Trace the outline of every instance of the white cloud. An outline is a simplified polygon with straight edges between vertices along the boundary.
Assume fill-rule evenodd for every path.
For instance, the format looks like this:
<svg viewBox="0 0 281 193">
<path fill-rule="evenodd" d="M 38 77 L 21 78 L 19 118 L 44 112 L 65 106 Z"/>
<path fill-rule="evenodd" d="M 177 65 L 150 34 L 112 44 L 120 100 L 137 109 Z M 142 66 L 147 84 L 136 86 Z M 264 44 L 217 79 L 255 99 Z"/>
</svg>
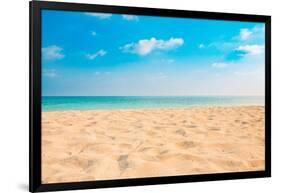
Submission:
<svg viewBox="0 0 281 193">
<path fill-rule="evenodd" d="M 154 50 L 166 50 L 173 49 L 180 46 L 184 44 L 184 40 L 181 38 L 171 38 L 168 40 L 163 40 L 161 39 L 157 40 L 157 39 L 153 37 L 149 39 L 144 39 L 140 40 L 136 43 L 130 43 L 125 45 L 119 48 L 124 52 L 133 53 L 140 55 L 146 55 L 150 53 Z"/>
<path fill-rule="evenodd" d="M 227 63 L 213 63 L 212 66 L 214 68 L 221 68 L 219 69 L 223 68 L 226 68 L 227 67 Z"/>
<path fill-rule="evenodd" d="M 129 15 L 125 14 L 123 16 L 122 14 L 122 18 L 125 20 L 132 21 L 138 21 L 138 17 L 134 15 Z"/>
<path fill-rule="evenodd" d="M 244 29 L 240 29 L 240 39 L 243 40 L 248 40 L 251 36 L 253 32 L 246 28 L 242 28 Z"/>
<path fill-rule="evenodd" d="M 253 44 L 255 45 L 246 45 L 240 46 L 235 50 L 240 51 L 242 51 L 246 53 L 246 55 L 258 55 L 264 53 L 264 45 L 259 45 Z"/>
<path fill-rule="evenodd" d="M 96 17 L 100 19 L 109 19 L 112 15 L 113 14 L 105 13 L 94 13 L 89 12 L 85 13 L 86 15 Z"/>
<path fill-rule="evenodd" d="M 214 48 L 223 52 L 230 51 L 239 51 L 236 49 L 240 46 L 238 45 L 247 44 L 261 44 L 257 42 L 261 42 L 264 41 L 265 35 L 265 29 L 264 25 L 260 25 L 260 24 L 254 27 L 250 28 L 241 28 L 239 34 L 237 34 L 230 39 L 228 40 L 221 40 L 205 44 L 202 43 L 198 44 L 198 48 L 205 49 L 212 49 Z M 246 54 L 244 54 L 238 53 L 242 55 L 241 56 Z"/>
<path fill-rule="evenodd" d="M 96 36 L 98 34 L 94 31 L 92 31 L 91 34 L 92 36 Z"/>
<path fill-rule="evenodd" d="M 264 26 L 255 26 L 255 27 L 248 29 L 250 28 L 244 28 L 240 29 L 240 32 L 238 38 L 239 39 L 244 41 L 252 39 L 258 39 L 264 37 L 264 34 L 265 30 Z"/>
<path fill-rule="evenodd" d="M 102 49 L 100 50 L 95 53 L 91 54 L 87 54 L 86 57 L 91 60 L 95 60 L 94 59 L 99 56 L 103 56 L 106 55 L 107 52 L 104 50 Z"/>
<path fill-rule="evenodd" d="M 43 69 L 43 76 L 50 78 L 54 78 L 57 77 L 57 71 L 54 69 Z"/>
<path fill-rule="evenodd" d="M 205 45 L 203 44 L 199 44 L 199 46 L 197 47 L 201 48 L 205 48 Z"/>
<path fill-rule="evenodd" d="M 61 47 L 54 45 L 50 46 L 47 47 L 43 48 L 42 47 L 42 52 L 43 58 L 47 59 L 48 60 L 56 59 L 60 59 L 64 57 L 64 54 L 62 54 L 62 50 L 63 50 Z"/>
</svg>

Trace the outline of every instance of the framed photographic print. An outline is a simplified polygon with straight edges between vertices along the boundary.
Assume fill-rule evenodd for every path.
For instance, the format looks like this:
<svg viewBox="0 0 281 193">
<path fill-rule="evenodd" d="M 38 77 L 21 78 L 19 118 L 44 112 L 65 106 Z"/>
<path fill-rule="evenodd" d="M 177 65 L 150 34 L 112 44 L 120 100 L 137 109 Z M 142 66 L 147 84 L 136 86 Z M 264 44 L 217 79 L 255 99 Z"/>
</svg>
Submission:
<svg viewBox="0 0 281 193">
<path fill-rule="evenodd" d="M 269 177 L 271 173 L 271 127 L 270 123 L 271 101 L 271 67 L 270 16 L 159 9 L 36 1 L 31 1 L 30 6 L 30 192 L 143 185 L 263 177 Z"/>
</svg>

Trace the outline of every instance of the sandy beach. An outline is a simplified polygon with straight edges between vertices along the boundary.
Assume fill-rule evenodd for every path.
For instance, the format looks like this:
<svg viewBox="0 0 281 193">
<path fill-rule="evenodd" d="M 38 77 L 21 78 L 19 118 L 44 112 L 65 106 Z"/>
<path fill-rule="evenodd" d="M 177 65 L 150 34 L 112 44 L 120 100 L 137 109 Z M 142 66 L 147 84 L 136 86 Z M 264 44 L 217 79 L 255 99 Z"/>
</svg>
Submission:
<svg viewBox="0 0 281 193">
<path fill-rule="evenodd" d="M 214 173 L 264 170 L 264 106 L 240 106 L 235 107 L 201 107 L 164 109 L 143 109 L 109 110 L 46 112 L 42 112 L 42 183 L 70 182 L 100 180 L 165 176 Z"/>
</svg>

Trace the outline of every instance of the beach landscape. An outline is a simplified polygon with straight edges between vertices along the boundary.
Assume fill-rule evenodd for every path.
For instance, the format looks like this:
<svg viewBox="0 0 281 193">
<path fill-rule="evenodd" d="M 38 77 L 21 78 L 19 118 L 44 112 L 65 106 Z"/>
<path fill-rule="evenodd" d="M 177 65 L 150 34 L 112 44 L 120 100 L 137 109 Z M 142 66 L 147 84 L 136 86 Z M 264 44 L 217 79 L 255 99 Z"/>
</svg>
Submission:
<svg viewBox="0 0 281 193">
<path fill-rule="evenodd" d="M 42 178 L 44 183 L 67 182 L 99 180 L 166 176 L 231 172 L 264 170 L 264 105 L 234 105 L 216 106 L 212 105 L 171 108 L 149 108 L 145 104 L 146 108 L 87 110 L 72 110 L 50 111 L 51 107 L 47 111 L 42 113 Z M 46 104 L 53 106 L 60 105 L 48 100 Z M 150 105 L 158 99 L 151 97 Z M 95 96 L 93 100 L 101 100 Z M 149 97 L 145 97 L 146 103 Z M 79 101 L 83 100 L 79 96 Z M 128 96 L 126 100 L 131 100 Z"/>
<path fill-rule="evenodd" d="M 206 19 L 149 16 L 71 11 L 41 10 L 42 24 L 41 79 L 41 129 L 42 150 L 41 161 L 41 176 L 42 184 L 154 177 L 253 171 L 265 171 L 265 24 L 260 22 L 233 21 Z"/>
</svg>

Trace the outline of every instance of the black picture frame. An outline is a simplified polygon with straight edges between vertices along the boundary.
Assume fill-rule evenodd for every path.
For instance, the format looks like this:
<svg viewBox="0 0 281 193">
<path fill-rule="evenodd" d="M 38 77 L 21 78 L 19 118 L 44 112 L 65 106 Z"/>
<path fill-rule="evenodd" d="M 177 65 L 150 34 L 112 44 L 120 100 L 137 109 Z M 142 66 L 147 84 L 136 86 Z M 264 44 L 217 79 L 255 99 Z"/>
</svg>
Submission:
<svg viewBox="0 0 281 193">
<path fill-rule="evenodd" d="M 161 9 L 134 7 L 114 6 L 72 3 L 37 1 L 29 1 L 30 9 L 30 105 L 29 156 L 29 192 L 69 190 L 82 189 L 101 188 L 160 184 L 191 182 L 222 180 L 252 178 L 271 177 L 271 17 L 263 15 L 255 15 L 241 14 L 192 11 Z M 41 9 L 95 12 L 103 12 L 140 15 L 161 16 L 189 18 L 198 18 L 222 20 L 260 22 L 265 23 L 265 170 L 261 171 L 252 171 L 225 173 L 190 175 L 141 178 L 94 181 L 44 184 L 41 182 Z"/>
</svg>

